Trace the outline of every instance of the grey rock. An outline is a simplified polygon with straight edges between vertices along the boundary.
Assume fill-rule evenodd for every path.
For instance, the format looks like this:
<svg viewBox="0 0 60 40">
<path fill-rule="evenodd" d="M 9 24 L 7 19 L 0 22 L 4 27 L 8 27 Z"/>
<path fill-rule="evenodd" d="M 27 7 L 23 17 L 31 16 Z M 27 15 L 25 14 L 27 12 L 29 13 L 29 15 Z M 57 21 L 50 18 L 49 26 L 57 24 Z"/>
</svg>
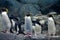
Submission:
<svg viewBox="0 0 60 40">
<path fill-rule="evenodd" d="M 15 34 L 8 33 L 10 34 L 3 33 L 0 33 L 0 40 L 23 40 L 23 36 L 21 35 L 22 36 L 18 36 Z"/>
</svg>

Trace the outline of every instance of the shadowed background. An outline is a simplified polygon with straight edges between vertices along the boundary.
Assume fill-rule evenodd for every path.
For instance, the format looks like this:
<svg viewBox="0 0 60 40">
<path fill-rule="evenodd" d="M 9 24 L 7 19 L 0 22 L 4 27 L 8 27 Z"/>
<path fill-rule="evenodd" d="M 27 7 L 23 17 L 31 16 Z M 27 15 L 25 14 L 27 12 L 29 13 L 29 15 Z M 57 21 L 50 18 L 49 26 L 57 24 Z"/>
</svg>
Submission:
<svg viewBox="0 0 60 40">
<path fill-rule="evenodd" d="M 42 14 L 46 14 L 52 11 L 56 11 L 58 15 L 60 12 L 60 0 L 0 0 L 0 8 L 3 7 L 5 7 L 9 9 L 9 16 L 12 14 L 21 18 L 23 18 L 23 17 L 26 13 L 27 12 L 33 13 L 31 14 L 34 15 L 39 14 L 39 12 L 42 12 Z"/>
</svg>

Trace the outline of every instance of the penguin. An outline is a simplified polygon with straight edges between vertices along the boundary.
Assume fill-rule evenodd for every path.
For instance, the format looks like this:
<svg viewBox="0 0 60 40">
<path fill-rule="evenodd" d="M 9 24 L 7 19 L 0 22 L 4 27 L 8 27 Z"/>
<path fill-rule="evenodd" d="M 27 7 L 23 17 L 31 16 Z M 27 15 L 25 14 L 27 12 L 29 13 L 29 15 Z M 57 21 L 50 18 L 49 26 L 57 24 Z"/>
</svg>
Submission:
<svg viewBox="0 0 60 40">
<path fill-rule="evenodd" d="M 9 9 L 3 8 L 1 9 L 1 13 L 2 25 L 2 32 L 6 33 L 10 33 L 11 23 L 7 13 L 9 12 L 7 10 Z"/>
<path fill-rule="evenodd" d="M 35 24 L 35 28 L 36 34 L 39 34 L 37 35 L 41 34 L 41 26 L 39 24 Z"/>
<path fill-rule="evenodd" d="M 15 29 L 15 22 L 12 18 L 11 20 L 10 18 L 11 24 L 10 32 L 13 33 L 14 33 Z"/>
<path fill-rule="evenodd" d="M 10 32 L 12 33 L 16 33 L 14 34 L 18 33 L 19 29 L 18 23 L 19 25 L 18 18 L 12 15 L 10 17 L 11 25 Z"/>
<path fill-rule="evenodd" d="M 25 17 L 25 34 L 30 35 L 32 35 L 32 22 L 30 14 L 27 14 Z"/>
<path fill-rule="evenodd" d="M 48 33 L 51 37 L 52 35 L 55 36 L 56 32 L 56 28 L 53 17 L 54 16 L 50 15 L 48 17 Z"/>
<path fill-rule="evenodd" d="M 42 29 L 41 30 L 41 25 L 40 25 L 36 23 L 35 22 L 35 26 L 31 26 L 33 27 L 33 36 L 32 34 L 33 38 L 37 38 L 41 33 Z"/>
</svg>

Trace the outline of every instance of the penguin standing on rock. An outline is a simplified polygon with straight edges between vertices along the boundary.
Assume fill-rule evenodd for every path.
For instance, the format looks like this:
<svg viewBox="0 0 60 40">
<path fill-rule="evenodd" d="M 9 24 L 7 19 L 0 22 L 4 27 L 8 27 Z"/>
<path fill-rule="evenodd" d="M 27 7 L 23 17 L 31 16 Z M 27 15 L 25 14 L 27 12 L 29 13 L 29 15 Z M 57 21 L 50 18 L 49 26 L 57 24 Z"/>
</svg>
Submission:
<svg viewBox="0 0 60 40">
<path fill-rule="evenodd" d="M 48 23 L 48 33 L 51 37 L 51 35 L 54 36 L 55 36 L 56 32 L 56 27 L 54 21 L 52 17 L 54 16 L 50 15 L 49 14 Z"/>
<path fill-rule="evenodd" d="M 10 32 L 13 33 L 18 33 L 19 29 L 19 23 L 18 18 L 12 15 L 11 16 L 10 18 L 9 16 L 11 23 L 11 27 Z"/>
<path fill-rule="evenodd" d="M 11 23 L 9 18 L 7 14 L 8 12 L 9 11 L 5 8 L 4 8 L 0 10 L 1 14 L 0 12 L 1 16 L 2 22 L 2 32 L 7 33 L 11 32 L 10 31 Z"/>
<path fill-rule="evenodd" d="M 25 34 L 30 35 L 32 34 L 32 22 L 30 14 L 27 14 L 25 17 Z"/>
</svg>

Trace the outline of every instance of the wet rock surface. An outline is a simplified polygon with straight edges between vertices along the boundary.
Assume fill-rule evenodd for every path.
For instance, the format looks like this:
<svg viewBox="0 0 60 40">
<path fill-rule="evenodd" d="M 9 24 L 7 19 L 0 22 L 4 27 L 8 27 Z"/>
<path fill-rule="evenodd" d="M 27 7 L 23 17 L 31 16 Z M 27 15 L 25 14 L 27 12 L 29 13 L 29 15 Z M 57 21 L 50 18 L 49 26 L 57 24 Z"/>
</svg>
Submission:
<svg viewBox="0 0 60 40">
<path fill-rule="evenodd" d="M 12 34 L 0 33 L 0 40 L 23 40 L 24 38 L 22 34 L 22 36 L 20 35 L 17 36 L 16 34 Z"/>
<path fill-rule="evenodd" d="M 37 39 L 29 37 L 24 37 L 24 35 L 20 34 L 21 35 L 12 34 L 0 33 L 0 40 L 60 40 L 60 37 L 56 38 L 48 38 L 50 37 L 43 38 L 39 38 Z"/>
</svg>

